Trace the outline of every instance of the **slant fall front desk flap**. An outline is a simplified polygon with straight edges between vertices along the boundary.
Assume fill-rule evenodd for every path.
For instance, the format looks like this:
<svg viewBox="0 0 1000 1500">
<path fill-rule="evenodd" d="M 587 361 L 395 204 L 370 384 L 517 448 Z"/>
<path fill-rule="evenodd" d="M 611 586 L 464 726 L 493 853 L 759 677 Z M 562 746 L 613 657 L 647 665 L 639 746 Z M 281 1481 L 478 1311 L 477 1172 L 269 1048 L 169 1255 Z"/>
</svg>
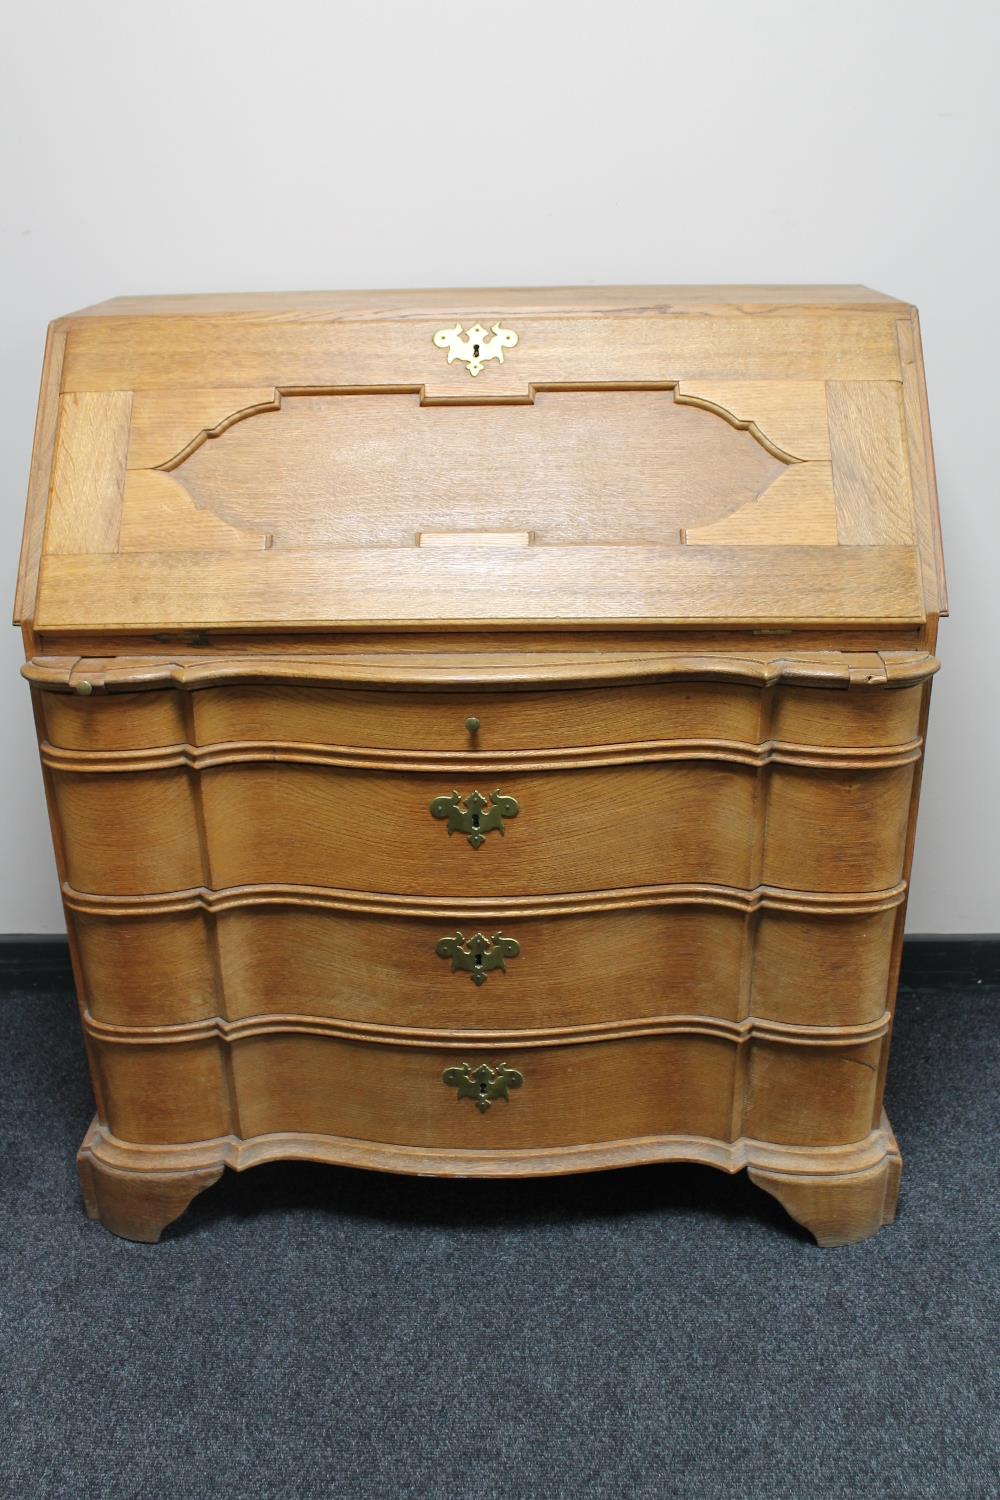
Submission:
<svg viewBox="0 0 1000 1500">
<path fill-rule="evenodd" d="M 119 1232 L 151 1238 L 221 1169 L 287 1153 L 403 1170 L 491 1174 L 571 1170 L 654 1159 L 697 1159 L 751 1172 L 826 1242 L 868 1234 L 891 1213 L 899 1160 L 880 1106 L 936 631 L 945 600 L 918 332 L 912 308 L 864 289 L 742 287 L 122 298 L 53 323 L 46 355 L 16 609 L 23 631 L 99 1111 L 80 1158 L 89 1208 Z"/>
</svg>

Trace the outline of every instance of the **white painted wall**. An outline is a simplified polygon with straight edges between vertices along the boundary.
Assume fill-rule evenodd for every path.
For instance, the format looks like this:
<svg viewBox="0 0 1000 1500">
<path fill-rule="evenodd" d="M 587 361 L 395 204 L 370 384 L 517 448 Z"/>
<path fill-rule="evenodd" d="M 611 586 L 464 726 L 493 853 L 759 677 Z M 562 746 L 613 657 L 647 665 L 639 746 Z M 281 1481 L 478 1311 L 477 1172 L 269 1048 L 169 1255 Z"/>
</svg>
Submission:
<svg viewBox="0 0 1000 1500">
<path fill-rule="evenodd" d="M 74 0 L 40 0 L 7 13 L 0 71 L 0 423 L 1 545 L 11 599 L 45 326 L 50 317 L 116 293 L 341 287 L 716 281 L 862 282 L 918 303 L 922 318 L 954 619 L 943 630 L 909 930 L 959 932 L 1000 930 L 994 858 L 1000 839 L 997 569 L 1000 564 L 1000 408 L 997 286 L 1000 8 L 991 0 L 837 0 L 713 0 L 712 5 L 560 0 L 431 0 L 343 5 L 334 0 Z M 0 932 L 59 931 L 61 919 L 16 632 L 0 642 L 0 840 Z"/>
</svg>

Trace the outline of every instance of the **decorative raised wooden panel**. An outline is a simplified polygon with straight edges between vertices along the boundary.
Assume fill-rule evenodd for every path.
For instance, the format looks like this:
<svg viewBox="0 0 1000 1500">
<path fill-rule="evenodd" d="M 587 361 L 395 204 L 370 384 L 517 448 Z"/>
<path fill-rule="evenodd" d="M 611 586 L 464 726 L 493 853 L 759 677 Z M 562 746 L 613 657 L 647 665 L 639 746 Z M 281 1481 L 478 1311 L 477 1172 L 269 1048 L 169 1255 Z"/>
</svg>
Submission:
<svg viewBox="0 0 1000 1500">
<path fill-rule="evenodd" d="M 677 1159 L 744 1168 L 828 1245 L 865 1237 L 893 1216 L 900 1157 L 881 1106 L 937 625 L 945 598 L 919 345 L 912 309 L 862 288 L 609 288 L 122 300 L 63 320 L 49 335 L 17 597 L 98 1113 L 78 1158 L 87 1210 L 122 1235 L 151 1241 L 221 1171 L 287 1155 L 422 1174 L 501 1177 Z"/>
<path fill-rule="evenodd" d="M 539 392 L 527 405 L 422 405 L 416 395 L 305 395 L 281 397 L 278 407 L 246 411 L 161 465 L 179 491 L 173 502 L 176 550 L 187 550 L 202 513 L 284 550 L 414 545 L 421 531 L 473 532 L 487 519 L 493 531 L 529 532 L 535 545 L 680 541 L 687 527 L 706 526 L 761 498 L 792 461 L 762 435 L 756 438 L 704 407 L 678 404 L 675 390 Z M 136 551 L 148 548 L 147 512 L 167 505 L 165 483 L 134 485 L 131 472 L 123 509 L 128 546 Z"/>
</svg>

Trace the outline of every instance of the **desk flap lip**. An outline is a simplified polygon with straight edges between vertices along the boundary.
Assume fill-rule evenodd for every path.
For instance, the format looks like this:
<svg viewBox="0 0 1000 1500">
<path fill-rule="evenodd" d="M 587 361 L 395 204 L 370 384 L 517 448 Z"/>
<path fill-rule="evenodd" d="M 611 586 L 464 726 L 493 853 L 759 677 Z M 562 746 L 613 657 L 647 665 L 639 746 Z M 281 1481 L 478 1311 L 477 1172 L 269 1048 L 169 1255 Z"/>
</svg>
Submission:
<svg viewBox="0 0 1000 1500">
<path fill-rule="evenodd" d="M 694 626 L 743 628 L 918 625 L 925 621 L 916 551 L 911 547 L 530 547 L 476 548 L 459 555 L 442 548 L 345 548 L 309 553 L 279 552 L 58 555 L 43 558 L 35 629 L 53 634 L 87 631 L 392 629 L 649 628 Z"/>
<path fill-rule="evenodd" d="M 96 693 L 127 693 L 171 687 L 187 691 L 220 686 L 293 684 L 393 691 L 422 690 L 466 695 L 470 689 L 510 691 L 661 682 L 715 681 L 769 687 L 780 685 L 845 690 L 905 688 L 922 684 L 940 668 L 938 660 L 925 651 L 871 652 L 827 650 L 759 654 L 748 651 L 662 650 L 588 652 L 580 648 L 571 652 L 453 653 L 400 654 L 392 650 L 348 655 L 291 653 L 279 656 L 211 656 L 89 657 L 46 655 L 30 659 L 20 671 L 33 686 L 56 692 L 77 692 L 82 681 Z"/>
</svg>

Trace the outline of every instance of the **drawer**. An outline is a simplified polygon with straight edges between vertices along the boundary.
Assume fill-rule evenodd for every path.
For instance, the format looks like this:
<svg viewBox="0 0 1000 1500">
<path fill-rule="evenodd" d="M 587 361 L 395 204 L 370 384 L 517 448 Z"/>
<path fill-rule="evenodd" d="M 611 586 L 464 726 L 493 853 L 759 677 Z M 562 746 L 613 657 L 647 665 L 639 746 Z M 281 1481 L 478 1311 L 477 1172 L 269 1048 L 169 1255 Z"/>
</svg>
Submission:
<svg viewBox="0 0 1000 1500">
<path fill-rule="evenodd" d="M 188 742 L 199 747 L 245 742 L 435 751 L 467 757 L 499 751 L 687 741 L 711 741 L 755 746 L 767 739 L 832 747 L 892 746 L 905 743 L 918 733 L 922 688 L 849 691 L 784 685 L 769 688 L 740 682 L 676 681 L 575 689 L 489 691 L 477 686 L 462 691 L 420 692 L 248 683 L 194 690 L 117 693 L 83 699 L 68 694 L 44 693 L 42 700 L 48 741 L 59 748 L 88 751 L 163 748 Z M 472 735 L 465 724 L 471 716 L 480 722 Z"/>
<path fill-rule="evenodd" d="M 830 892 L 874 890 L 895 885 L 902 873 L 913 764 L 848 772 L 699 760 L 454 777 L 447 772 L 391 773 L 263 758 L 244 763 L 238 756 L 199 771 L 56 772 L 53 779 L 71 885 L 82 891 L 124 895 L 249 885 L 300 885 L 416 896 L 504 897 L 683 883 L 747 888 L 761 881 L 770 885 Z M 487 830 L 495 805 L 485 807 L 478 830 L 467 823 L 449 834 L 450 819 L 433 817 L 430 806 L 454 791 L 460 795 L 459 818 L 470 816 L 470 793 L 515 799 L 518 813 L 506 812 Z"/>
<path fill-rule="evenodd" d="M 805 913 L 769 901 L 759 910 L 733 902 L 623 901 L 618 909 L 589 909 L 586 900 L 566 903 L 547 916 L 521 902 L 479 912 L 465 908 L 415 916 L 397 901 L 378 913 L 339 909 L 245 891 L 231 898 L 173 903 L 170 910 L 93 903 L 71 909 L 89 1011 L 106 1026 L 177 1025 L 221 1017 L 237 1023 L 277 1015 L 311 1017 L 408 1030 L 553 1031 L 682 1016 L 717 1017 L 733 1025 L 746 1015 L 787 1026 L 860 1026 L 875 1023 L 885 1012 L 897 903 L 840 914 L 834 906 Z M 504 954 L 492 940 L 499 931 L 517 944 L 517 955 Z M 479 933 L 488 940 L 477 972 L 473 940 Z"/>
<path fill-rule="evenodd" d="M 205 885 L 216 889 L 247 885 L 303 885 L 419 896 L 454 895 L 486 897 L 691 881 L 746 885 L 750 864 L 755 773 L 745 767 L 658 765 L 505 776 L 501 789 L 519 808 L 473 848 L 464 832 L 448 833 L 447 821 L 431 816 L 431 803 L 454 788 L 450 776 L 358 772 L 325 766 L 263 763 L 235 764 L 191 774 L 182 770 L 120 776 L 59 774 L 55 793 L 66 833 L 68 879 L 77 889 L 115 894 L 167 891 Z M 480 788 L 488 796 L 498 789 L 496 777 Z M 468 776 L 460 784 L 467 795 L 477 788 Z"/>
<path fill-rule="evenodd" d="M 664 1035 L 560 1046 L 499 1048 L 390 1045 L 276 1031 L 228 1043 L 219 1041 L 184 1044 L 93 1043 L 114 1134 L 125 1140 L 160 1143 L 211 1139 L 230 1133 L 248 1138 L 276 1133 L 299 1133 L 440 1149 L 496 1151 L 606 1143 L 677 1134 L 727 1141 L 743 1134 L 784 1144 L 834 1145 L 862 1140 L 872 1128 L 881 1042 L 832 1049 L 753 1043 L 745 1072 L 738 1065 L 741 1044 L 699 1035 Z"/>
<path fill-rule="evenodd" d="M 362 691 L 283 686 L 266 688 L 244 686 L 202 690 L 192 695 L 198 744 L 208 744 L 236 739 L 287 740 L 321 744 L 482 754 L 491 752 L 652 742 L 681 738 L 757 739 L 761 693 L 753 687 L 733 684 L 689 683 L 540 691 L 489 692 L 474 688 L 461 692 L 421 693 Z M 479 721 L 472 733 L 465 723 L 469 718 Z"/>
</svg>

